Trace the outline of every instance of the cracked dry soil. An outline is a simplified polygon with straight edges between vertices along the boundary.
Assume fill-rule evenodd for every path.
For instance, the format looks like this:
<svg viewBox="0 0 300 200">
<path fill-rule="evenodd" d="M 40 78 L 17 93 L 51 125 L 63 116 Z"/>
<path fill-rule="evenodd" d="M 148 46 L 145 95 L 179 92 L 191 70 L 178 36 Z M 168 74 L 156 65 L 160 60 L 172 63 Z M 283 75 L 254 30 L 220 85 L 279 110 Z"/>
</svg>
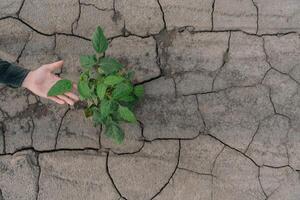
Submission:
<svg viewBox="0 0 300 200">
<path fill-rule="evenodd" d="M 263 200 L 298 200 L 300 196 L 300 47 L 300 1 L 292 0 L 130 0 L 67 0 L 63 1 L 29 0 L 0 0 L 0 57 L 33 70 L 43 64 L 62 59 L 66 63 L 59 75 L 76 81 L 80 72 L 78 57 L 82 54 L 89 54 L 91 34 L 97 25 L 102 25 L 110 42 L 109 54 L 136 71 L 136 80 L 145 86 L 145 99 L 135 108 L 140 123 L 133 125 L 122 125 L 127 134 L 124 145 L 115 145 L 103 135 L 101 128 L 94 128 L 91 122 L 83 117 L 81 108 L 60 106 L 35 96 L 28 91 L 0 86 L 0 200 L 91 200 L 95 199 L 114 200 L 122 199 L 135 200 Z"/>
</svg>

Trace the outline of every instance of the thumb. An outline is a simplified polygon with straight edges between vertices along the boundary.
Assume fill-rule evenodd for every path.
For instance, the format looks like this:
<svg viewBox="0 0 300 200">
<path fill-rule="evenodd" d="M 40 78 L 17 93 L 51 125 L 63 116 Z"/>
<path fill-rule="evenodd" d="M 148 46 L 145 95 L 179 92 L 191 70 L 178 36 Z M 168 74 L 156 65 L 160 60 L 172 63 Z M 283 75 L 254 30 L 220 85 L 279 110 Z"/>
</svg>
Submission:
<svg viewBox="0 0 300 200">
<path fill-rule="evenodd" d="M 45 65 L 46 68 L 52 72 L 54 71 L 62 68 L 64 62 L 62 60 L 60 61 Z"/>
</svg>

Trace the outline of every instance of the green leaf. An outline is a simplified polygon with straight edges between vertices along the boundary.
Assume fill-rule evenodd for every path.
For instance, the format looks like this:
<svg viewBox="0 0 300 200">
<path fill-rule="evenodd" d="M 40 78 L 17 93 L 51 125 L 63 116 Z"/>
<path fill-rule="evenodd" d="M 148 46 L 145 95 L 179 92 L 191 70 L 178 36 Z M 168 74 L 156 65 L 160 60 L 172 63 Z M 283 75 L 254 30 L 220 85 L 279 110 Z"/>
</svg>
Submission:
<svg viewBox="0 0 300 200">
<path fill-rule="evenodd" d="M 47 96 L 55 96 L 63 94 L 67 92 L 68 92 L 72 91 L 72 82 L 70 80 L 62 79 L 64 80 L 60 80 L 55 83 L 48 92 Z"/>
<path fill-rule="evenodd" d="M 101 114 L 102 119 L 106 118 L 111 112 L 111 110 L 112 102 L 106 99 L 103 99 L 101 102 L 100 108 Z"/>
<path fill-rule="evenodd" d="M 122 119 L 128 122 L 135 123 L 137 121 L 135 116 L 133 112 L 126 107 L 120 105 L 118 111 L 119 114 Z"/>
<path fill-rule="evenodd" d="M 86 118 L 87 118 L 93 115 L 93 112 L 91 108 L 86 108 L 85 110 L 84 108 L 84 113 Z"/>
<path fill-rule="evenodd" d="M 115 85 L 123 81 L 124 79 L 123 77 L 114 75 L 109 75 L 111 76 L 107 76 L 104 80 L 104 84 L 111 86 Z"/>
<path fill-rule="evenodd" d="M 97 27 L 95 32 L 93 34 L 92 39 L 92 43 L 93 47 L 97 53 L 102 53 L 106 51 L 108 47 L 108 41 L 104 35 L 103 30 L 99 27 Z"/>
<path fill-rule="evenodd" d="M 99 110 L 94 110 L 93 113 L 93 120 L 96 124 L 103 123 L 104 123 L 104 119 L 102 117 L 101 112 L 97 111 Z"/>
<path fill-rule="evenodd" d="M 90 56 L 88 55 L 83 55 L 85 56 L 80 56 L 80 65 L 85 68 L 90 68 L 94 66 L 97 62 L 97 59 L 95 55 Z"/>
<path fill-rule="evenodd" d="M 103 99 L 106 93 L 107 87 L 107 85 L 103 84 L 98 84 L 97 86 L 96 93 L 97 91 L 97 95 L 101 101 Z"/>
<path fill-rule="evenodd" d="M 113 123 L 109 125 L 106 129 L 106 130 L 105 134 L 109 137 L 113 138 L 114 141 L 119 144 L 123 143 L 124 139 L 124 132 L 122 130 L 117 124 Z"/>
<path fill-rule="evenodd" d="M 126 76 L 127 79 L 132 80 L 133 80 L 135 73 L 134 71 L 129 71 Z"/>
<path fill-rule="evenodd" d="M 121 97 L 118 99 L 119 101 L 128 102 L 133 102 L 137 99 L 135 97 L 130 95 L 131 96 L 125 96 Z"/>
<path fill-rule="evenodd" d="M 83 98 L 87 98 L 91 97 L 91 91 L 88 84 L 88 81 L 84 79 L 80 79 L 78 83 L 78 91 L 81 97 Z"/>
<path fill-rule="evenodd" d="M 104 73 L 107 75 L 114 73 L 120 70 L 120 69 L 124 66 L 115 59 L 107 57 L 100 59 L 100 66 Z"/>
<path fill-rule="evenodd" d="M 113 100 L 114 99 L 118 99 L 122 97 L 127 96 L 131 94 L 133 90 L 133 86 L 131 84 L 125 83 L 121 83 L 119 84 L 118 84 L 112 93 Z"/>
<path fill-rule="evenodd" d="M 144 87 L 141 85 L 137 85 L 139 86 L 135 86 L 134 89 L 134 94 L 138 97 L 140 98 L 141 97 L 144 95 Z"/>
</svg>

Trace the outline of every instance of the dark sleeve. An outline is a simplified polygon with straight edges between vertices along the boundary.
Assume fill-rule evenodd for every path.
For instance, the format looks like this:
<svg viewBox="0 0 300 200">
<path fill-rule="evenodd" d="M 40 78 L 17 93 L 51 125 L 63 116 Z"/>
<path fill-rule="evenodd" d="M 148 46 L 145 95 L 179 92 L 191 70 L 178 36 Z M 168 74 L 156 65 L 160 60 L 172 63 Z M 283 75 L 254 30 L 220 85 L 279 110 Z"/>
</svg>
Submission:
<svg viewBox="0 0 300 200">
<path fill-rule="evenodd" d="M 4 61 L 0 59 L 0 83 L 2 83 L 11 87 L 15 87 L 13 88 L 19 87 L 21 86 L 25 78 L 29 72 L 29 70 L 25 69 L 13 64 L 6 61 Z"/>
</svg>

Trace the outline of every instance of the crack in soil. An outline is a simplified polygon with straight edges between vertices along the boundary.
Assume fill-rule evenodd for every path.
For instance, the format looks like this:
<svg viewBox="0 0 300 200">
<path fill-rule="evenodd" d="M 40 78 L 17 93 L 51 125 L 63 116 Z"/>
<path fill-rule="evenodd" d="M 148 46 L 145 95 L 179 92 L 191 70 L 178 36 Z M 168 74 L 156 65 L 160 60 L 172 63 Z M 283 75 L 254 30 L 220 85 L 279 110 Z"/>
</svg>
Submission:
<svg viewBox="0 0 300 200">
<path fill-rule="evenodd" d="M 259 9 L 257 5 L 254 0 L 252 0 L 252 2 L 256 10 L 257 19 L 256 20 L 256 34 L 258 34 L 259 26 Z"/>
<path fill-rule="evenodd" d="M 215 4 L 216 0 L 213 0 L 212 6 L 211 17 L 211 31 L 215 30 L 214 29 L 214 16 Z"/>
<path fill-rule="evenodd" d="M 121 194 L 114 181 L 110 173 L 108 165 L 109 156 L 110 152 L 107 152 L 106 161 L 106 172 L 108 176 L 111 181 L 112 184 L 116 191 L 119 195 L 119 196 L 125 200 L 127 200 L 127 198 L 126 198 Z"/>
<path fill-rule="evenodd" d="M 164 24 L 163 30 L 164 28 L 166 31 L 167 27 L 165 17 L 165 12 L 164 14 L 163 8 L 160 2 L 160 0 L 157 0 L 157 2 L 161 11 L 162 15 L 162 19 Z"/>
<path fill-rule="evenodd" d="M 261 175 L 260 171 L 261 169 L 259 166 L 258 171 L 258 178 L 257 176 L 259 184 L 262 191 L 266 199 L 268 198 L 268 196 L 265 191 L 262 185 L 260 177 Z"/>
<path fill-rule="evenodd" d="M 212 82 L 212 89 L 210 90 L 214 91 L 215 84 L 215 80 L 216 80 L 219 74 L 227 62 L 228 62 L 229 58 L 228 60 L 230 48 L 231 38 L 231 34 L 232 36 L 231 32 L 229 32 L 228 41 L 228 45 L 226 50 L 224 54 L 223 55 L 223 62 L 221 66 L 217 71 Z"/>
<path fill-rule="evenodd" d="M 41 168 L 39 162 L 39 155 L 37 152 L 37 157 L 36 158 L 37 162 L 37 166 L 39 169 L 38 178 L 37 179 L 37 183 L 36 188 L 37 186 L 36 196 L 36 200 L 38 200 L 38 199 L 40 188 L 39 186 L 40 182 Z"/>
<path fill-rule="evenodd" d="M 162 192 L 168 185 L 175 174 L 178 168 L 179 163 L 180 159 L 181 149 L 181 140 L 178 140 L 178 153 L 177 162 L 175 168 L 170 177 L 168 180 L 158 192 L 159 193 L 156 193 L 153 197 L 149 198 L 152 200 Z"/>
<path fill-rule="evenodd" d="M 16 14 L 16 15 L 19 19 L 20 16 L 20 13 L 24 5 L 25 1 L 26 0 L 23 0 L 19 9 Z"/>
<path fill-rule="evenodd" d="M 69 107 L 66 111 L 62 117 L 57 131 L 55 139 L 55 143 L 54 148 L 57 149 L 57 146 L 59 135 L 60 130 L 64 119 L 67 114 L 71 109 L 70 110 L 70 105 Z"/>
</svg>

